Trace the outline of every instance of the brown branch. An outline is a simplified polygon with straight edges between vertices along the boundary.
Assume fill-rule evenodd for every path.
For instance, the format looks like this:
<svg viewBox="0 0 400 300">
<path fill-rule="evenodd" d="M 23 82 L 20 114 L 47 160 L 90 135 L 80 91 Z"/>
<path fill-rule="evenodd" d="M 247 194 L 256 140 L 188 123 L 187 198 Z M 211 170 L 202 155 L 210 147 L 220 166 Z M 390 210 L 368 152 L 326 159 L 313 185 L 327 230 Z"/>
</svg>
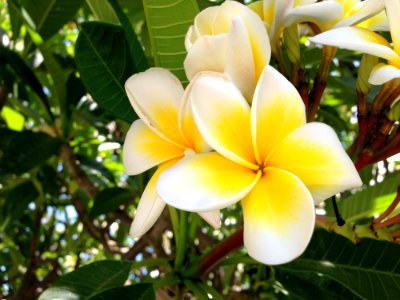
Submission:
<svg viewBox="0 0 400 300">
<path fill-rule="evenodd" d="M 192 275 L 198 276 L 203 275 L 207 273 L 218 263 L 229 254 L 243 245 L 244 241 L 243 240 L 243 228 L 241 228 L 228 237 L 219 244 L 214 247 L 211 251 L 204 256 L 201 261 L 196 270 L 194 270 Z"/>
<path fill-rule="evenodd" d="M 90 198 L 94 198 L 97 193 L 97 189 L 94 185 L 89 179 L 80 167 L 79 165 L 79 161 L 72 149 L 69 145 L 65 144 L 61 146 L 59 155 L 69 173 L 73 179 L 77 182 L 79 186 Z"/>
<path fill-rule="evenodd" d="M 336 47 L 328 46 L 323 46 L 323 57 L 320 65 L 317 71 L 316 77 L 314 79 L 313 87 L 309 96 L 309 108 L 307 117 L 307 121 L 311 122 L 314 120 L 320 105 L 321 99 L 327 85 L 327 80 L 329 75 L 329 71 L 331 64 L 333 58 L 336 53 Z"/>
<path fill-rule="evenodd" d="M 370 164 L 373 159 L 375 155 L 377 150 L 382 147 L 387 139 L 388 136 L 393 125 L 393 122 L 386 118 L 383 122 L 375 139 L 368 148 L 364 149 L 361 153 L 355 164 L 357 170 L 360 170 Z"/>
<path fill-rule="evenodd" d="M 39 283 L 38 279 L 35 272 L 38 265 L 37 258 L 37 250 L 40 239 L 40 235 L 41 221 L 46 207 L 37 206 L 34 213 L 33 234 L 31 241 L 29 263 L 28 261 L 27 269 L 23 277 L 22 282 L 19 288 L 16 292 L 11 299 L 14 300 L 24 299 L 28 300 L 35 299 L 38 291 L 37 290 Z"/>
<path fill-rule="evenodd" d="M 79 161 L 72 148 L 69 145 L 65 144 L 60 147 L 59 155 L 70 175 L 78 184 L 81 189 L 88 197 L 93 198 L 97 195 L 98 190 L 79 166 Z M 95 223 L 89 220 L 86 206 L 82 203 L 75 193 L 71 198 L 71 202 L 74 206 L 77 212 L 79 218 L 85 228 L 91 236 L 101 243 L 108 252 L 113 253 L 118 252 L 118 248 L 110 246 L 110 238 L 107 233 L 107 230 L 95 225 Z"/>
</svg>

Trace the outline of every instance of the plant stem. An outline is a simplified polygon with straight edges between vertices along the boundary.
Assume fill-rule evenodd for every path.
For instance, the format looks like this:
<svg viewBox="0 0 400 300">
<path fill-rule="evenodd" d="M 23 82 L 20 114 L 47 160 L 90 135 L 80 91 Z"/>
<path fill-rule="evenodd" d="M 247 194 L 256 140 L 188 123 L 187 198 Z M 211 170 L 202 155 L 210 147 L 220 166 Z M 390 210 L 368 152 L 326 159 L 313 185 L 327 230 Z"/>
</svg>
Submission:
<svg viewBox="0 0 400 300">
<path fill-rule="evenodd" d="M 174 236 L 175 240 L 179 239 L 178 238 L 179 222 L 179 217 L 177 209 L 176 209 L 173 207 L 168 205 L 168 208 L 171 222 Z"/>
<path fill-rule="evenodd" d="M 330 46 L 323 46 L 323 58 L 320 65 L 316 76 L 314 80 L 313 88 L 310 95 L 309 99 L 310 103 L 309 112 L 307 117 L 307 121 L 310 122 L 314 121 L 316 115 L 321 101 L 322 96 L 327 84 L 327 81 L 332 60 L 336 53 L 337 48 Z"/>
<path fill-rule="evenodd" d="M 397 206 L 400 201 L 400 185 L 397 189 L 397 194 L 395 198 L 391 204 L 379 217 L 374 220 L 373 221 L 374 224 L 377 224 L 384 220 L 390 213 L 392 213 Z"/>
<path fill-rule="evenodd" d="M 184 261 L 186 250 L 187 243 L 188 221 L 188 212 L 184 211 L 181 211 L 180 214 L 179 227 L 178 231 L 178 235 L 176 238 L 176 250 L 175 267 L 178 268 L 182 266 Z"/>
<path fill-rule="evenodd" d="M 240 228 L 230 236 L 218 244 L 209 252 L 202 258 L 193 275 L 202 275 L 207 273 L 222 259 L 228 255 L 228 254 L 242 246 L 243 246 L 243 228 Z"/>
</svg>

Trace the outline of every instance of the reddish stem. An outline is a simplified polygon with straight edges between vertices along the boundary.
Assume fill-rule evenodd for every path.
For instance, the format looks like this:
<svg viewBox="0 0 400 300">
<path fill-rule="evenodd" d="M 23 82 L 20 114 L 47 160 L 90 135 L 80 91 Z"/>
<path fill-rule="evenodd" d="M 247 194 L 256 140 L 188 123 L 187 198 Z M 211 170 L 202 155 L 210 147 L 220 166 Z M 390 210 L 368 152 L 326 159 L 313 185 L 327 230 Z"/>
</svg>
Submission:
<svg viewBox="0 0 400 300">
<path fill-rule="evenodd" d="M 366 98 L 366 95 L 362 93 L 357 93 L 357 98 L 358 114 L 357 116 L 358 120 L 359 130 L 356 142 L 356 154 L 362 149 L 365 143 L 368 132 L 368 110 Z"/>
<path fill-rule="evenodd" d="M 323 58 L 317 72 L 316 76 L 314 80 L 313 88 L 310 94 L 310 107 L 309 112 L 307 117 L 307 121 L 310 122 L 314 120 L 320 105 L 321 99 L 327 84 L 327 81 L 331 64 L 333 58 L 336 53 L 336 47 L 328 46 L 323 46 Z"/>
<path fill-rule="evenodd" d="M 379 223 L 386 218 L 389 214 L 393 212 L 393 211 L 397 206 L 400 201 L 400 185 L 397 189 L 397 194 L 395 198 L 389 207 L 377 218 L 372 222 L 376 224 L 378 224 Z"/>
<path fill-rule="evenodd" d="M 373 228 L 376 229 L 380 229 L 388 227 L 397 223 L 400 223 L 400 214 L 398 214 L 391 218 L 390 218 L 383 222 L 377 224 L 373 224 Z"/>
<path fill-rule="evenodd" d="M 376 163 L 383 160 L 388 158 L 396 154 L 400 153 L 400 144 L 390 149 L 385 150 L 384 152 L 380 152 L 380 154 L 373 158 L 374 159 L 370 162 L 371 164 Z"/>
<path fill-rule="evenodd" d="M 387 138 L 392 127 L 393 123 L 393 122 L 387 119 L 386 119 L 380 128 L 379 131 L 378 135 L 369 148 L 365 149 L 360 155 L 356 163 L 355 164 L 357 170 L 360 170 L 369 164 L 370 164 L 374 157 L 374 155 L 377 149 L 378 149 L 383 145 Z"/>
<path fill-rule="evenodd" d="M 243 228 L 240 229 L 227 238 L 217 245 L 208 253 L 203 257 L 199 265 L 196 274 L 202 275 L 208 272 L 222 259 L 228 255 L 228 254 L 242 246 L 244 242 L 243 239 Z"/>
</svg>

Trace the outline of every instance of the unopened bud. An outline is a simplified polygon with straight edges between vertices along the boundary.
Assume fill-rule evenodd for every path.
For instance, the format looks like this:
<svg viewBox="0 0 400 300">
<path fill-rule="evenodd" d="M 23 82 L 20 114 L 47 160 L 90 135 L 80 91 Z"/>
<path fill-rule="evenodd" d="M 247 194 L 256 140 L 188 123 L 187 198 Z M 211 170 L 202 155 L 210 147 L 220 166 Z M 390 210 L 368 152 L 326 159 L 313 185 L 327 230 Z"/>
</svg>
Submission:
<svg viewBox="0 0 400 300">
<path fill-rule="evenodd" d="M 300 47 L 299 43 L 298 28 L 296 23 L 285 28 L 283 33 L 284 41 L 287 52 L 287 54 L 289 59 L 292 64 L 299 65 L 301 60 L 300 55 Z"/>
<path fill-rule="evenodd" d="M 399 121 L 400 121 L 400 94 L 392 104 L 389 112 L 388 115 L 389 120 L 394 121 L 392 122 Z"/>
<path fill-rule="evenodd" d="M 358 72 L 357 83 L 356 87 L 358 92 L 360 92 L 363 94 L 367 95 L 371 89 L 371 85 L 368 81 L 371 72 L 373 68 L 378 62 L 378 57 L 372 55 L 366 54 L 364 54 L 361 59 L 360 66 Z"/>
</svg>

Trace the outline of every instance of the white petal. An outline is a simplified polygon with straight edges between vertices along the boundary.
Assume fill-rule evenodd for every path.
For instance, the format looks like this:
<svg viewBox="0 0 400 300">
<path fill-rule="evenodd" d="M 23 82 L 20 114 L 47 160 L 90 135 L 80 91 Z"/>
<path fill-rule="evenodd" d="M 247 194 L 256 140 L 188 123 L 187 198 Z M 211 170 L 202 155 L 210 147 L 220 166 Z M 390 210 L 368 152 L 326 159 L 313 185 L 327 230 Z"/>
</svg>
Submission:
<svg viewBox="0 0 400 300">
<path fill-rule="evenodd" d="M 394 49 L 399 56 L 400 54 L 400 1 L 398 0 L 385 0 L 385 2 L 386 12 L 389 20 L 391 36 L 392 37 L 392 41 L 394 45 Z M 396 66 L 400 67 L 400 64 Z"/>
<path fill-rule="evenodd" d="M 375 66 L 371 72 L 368 82 L 374 85 L 381 85 L 395 78 L 400 78 L 400 69 L 390 65 L 386 65 L 382 63 L 380 63 Z"/>
<path fill-rule="evenodd" d="M 340 142 L 332 128 L 322 123 L 308 123 L 295 130 L 290 134 L 278 145 L 269 158 L 266 165 L 285 170 L 295 175 L 305 184 L 312 194 L 316 204 L 340 192 L 353 188 L 360 187 L 362 184 L 360 177 L 353 163 L 344 150 Z"/>
<path fill-rule="evenodd" d="M 382 11 L 384 9 L 384 5 L 383 1 L 369 0 L 357 3 L 347 12 L 347 16 L 342 20 L 336 23 L 332 28 L 336 28 L 354 25 L 358 24 L 368 19 Z"/>
<path fill-rule="evenodd" d="M 142 120 L 138 119 L 133 123 L 127 133 L 123 147 L 123 162 L 125 174 L 132 175 L 136 175 L 141 173 L 168 160 L 179 157 L 183 157 L 185 149 L 177 146 L 162 138 L 156 134 L 145 125 Z"/>
<path fill-rule="evenodd" d="M 158 193 L 168 204 L 177 208 L 189 211 L 200 212 L 206 212 L 227 207 L 243 198 L 252 188 L 259 178 L 260 173 L 244 167 L 227 159 L 215 152 L 199 154 L 187 157 L 172 167 L 163 172 L 160 177 L 157 186 Z"/>
<path fill-rule="evenodd" d="M 315 4 L 297 6 L 289 11 L 288 12 L 285 17 L 284 24 L 285 27 L 290 26 L 291 24 L 303 22 L 310 22 L 317 23 L 321 20 L 326 22 L 327 21 L 334 21 L 340 19 L 343 15 L 343 9 L 341 5 L 333 1 L 322 1 L 324 2 L 313 3 Z"/>
<path fill-rule="evenodd" d="M 139 238 L 149 230 L 154 224 L 157 220 L 161 214 L 166 204 L 158 195 L 156 188 L 156 186 L 160 173 L 177 161 L 164 164 L 158 168 L 148 183 L 142 195 L 138 205 L 134 219 L 129 232 L 130 236 L 134 238 Z"/>
<path fill-rule="evenodd" d="M 230 32 L 229 31 L 232 24 L 232 19 L 237 16 L 243 20 L 247 30 L 253 52 L 254 61 L 256 78 L 258 78 L 265 66 L 269 63 L 271 52 L 268 36 L 264 23 L 256 13 L 246 6 L 235 1 L 225 1 L 221 6 L 215 19 L 214 26 L 214 34 Z"/>
<path fill-rule="evenodd" d="M 194 24 L 196 36 L 199 37 L 203 35 L 212 35 L 214 34 L 213 29 L 213 25 L 220 7 L 216 6 L 214 7 L 209 7 L 200 12 L 195 18 Z"/>
<path fill-rule="evenodd" d="M 248 101 L 251 102 L 255 88 L 256 83 L 255 80 L 255 70 L 254 59 L 250 39 L 244 23 L 240 17 L 233 17 L 231 27 L 228 36 L 228 42 L 226 63 L 225 70 L 230 77 Z"/>
<path fill-rule="evenodd" d="M 157 134 L 167 140 L 179 146 L 185 144 L 179 130 L 178 121 L 178 114 L 181 103 L 184 90 L 179 80 L 172 73 L 165 69 L 159 68 L 150 68 L 144 72 L 138 73 L 128 78 L 125 84 L 125 88 L 129 99 L 138 116 L 142 119 L 145 124 Z"/>
<path fill-rule="evenodd" d="M 381 36 L 373 32 L 363 28 L 351 27 L 343 27 L 330 30 L 317 35 L 308 39 L 315 43 L 319 43 L 325 45 L 335 46 L 341 48 L 358 51 L 384 58 L 391 61 L 400 62 L 400 58 L 390 47 L 389 43 Z"/>
<path fill-rule="evenodd" d="M 305 106 L 299 94 L 294 86 L 280 73 L 270 66 L 267 66 L 264 71 L 258 83 L 251 109 L 251 126 L 253 143 L 255 146 L 258 162 L 264 163 L 271 151 L 289 134 L 295 129 L 303 125 L 306 121 Z"/>
<path fill-rule="evenodd" d="M 199 72 L 206 71 L 224 72 L 227 48 L 227 34 L 220 34 L 213 36 L 202 36 L 197 39 L 193 44 L 188 53 L 184 61 L 184 66 L 186 74 L 189 80 L 192 80 Z"/>
<path fill-rule="evenodd" d="M 220 210 L 213 210 L 215 211 L 203 212 L 199 212 L 199 215 L 210 225 L 215 229 L 216 229 L 220 228 L 221 224 Z"/>
<path fill-rule="evenodd" d="M 191 106 L 191 94 L 193 83 L 197 80 L 193 79 L 186 88 L 184 95 L 184 100 L 180 109 L 179 114 L 179 124 L 182 135 L 190 148 L 194 150 L 196 153 L 200 153 L 207 152 L 211 151 L 212 149 L 207 143 L 201 135 L 199 131 L 195 122 Z"/>
<path fill-rule="evenodd" d="M 290 261 L 302 254 L 309 242 L 314 228 L 314 207 L 313 200 L 309 192 L 302 182 L 295 176 L 285 171 L 272 168 L 268 168 L 264 170 L 264 174 L 254 188 L 242 201 L 244 217 L 244 244 L 250 256 L 263 263 L 272 265 L 285 263 Z"/>
<path fill-rule="evenodd" d="M 257 169 L 251 137 L 250 122 L 250 109 L 249 105 L 238 89 L 225 74 L 206 72 L 199 75 L 193 83 L 191 95 L 191 100 L 192 108 L 196 123 L 203 137 L 211 147 L 229 159 L 250 168 Z"/>
</svg>

